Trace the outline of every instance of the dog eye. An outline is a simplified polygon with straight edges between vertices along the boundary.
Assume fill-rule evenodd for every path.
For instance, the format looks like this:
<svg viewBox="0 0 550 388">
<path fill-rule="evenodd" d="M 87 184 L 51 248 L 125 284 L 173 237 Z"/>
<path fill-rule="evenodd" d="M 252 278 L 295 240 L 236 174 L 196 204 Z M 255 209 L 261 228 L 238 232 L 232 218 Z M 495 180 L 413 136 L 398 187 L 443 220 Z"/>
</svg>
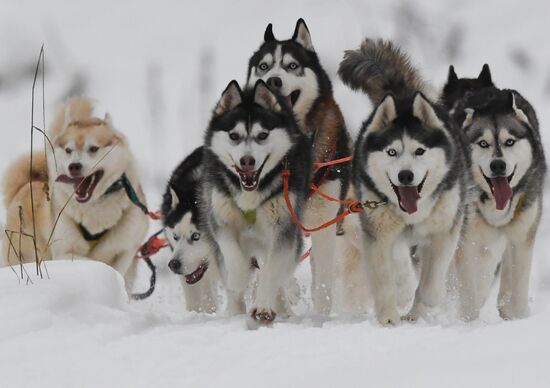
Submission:
<svg viewBox="0 0 550 388">
<path fill-rule="evenodd" d="M 268 135 L 269 137 L 269 132 L 260 132 L 262 133 L 258 134 L 257 139 L 262 141 L 266 139 L 267 139 Z"/>
<path fill-rule="evenodd" d="M 420 156 L 424 154 L 425 153 L 425 149 L 419 147 L 419 148 L 416 149 L 415 154 L 415 155 Z"/>
<path fill-rule="evenodd" d="M 175 242 L 176 241 L 177 241 L 181 238 L 175 233 L 173 233 L 173 236 L 172 236 Z"/>
<path fill-rule="evenodd" d="M 191 238 L 193 241 L 197 241 L 199 240 L 201 236 L 200 233 L 196 232 L 194 232 L 191 237 Z"/>
<path fill-rule="evenodd" d="M 96 153 L 99 149 L 99 147 L 97 146 L 90 146 L 88 150 L 89 152 L 93 154 L 94 153 Z"/>
<path fill-rule="evenodd" d="M 482 148 L 488 148 L 489 146 L 488 142 L 484 140 L 482 140 L 478 142 L 478 145 Z"/>
<path fill-rule="evenodd" d="M 263 62 L 264 63 L 259 64 L 258 68 L 263 71 L 267 70 L 268 68 L 268 67 L 267 63 Z"/>
<path fill-rule="evenodd" d="M 241 138 L 240 137 L 237 133 L 233 132 L 229 134 L 229 138 L 233 141 L 237 141 Z"/>
<path fill-rule="evenodd" d="M 65 148 L 65 150 L 66 154 L 70 155 L 72 153 L 72 149 L 70 148 Z"/>
<path fill-rule="evenodd" d="M 288 67 L 290 70 L 294 70 L 298 68 L 298 64 L 294 62 L 291 62 L 288 66 Z"/>
<path fill-rule="evenodd" d="M 394 149 L 389 149 L 386 151 L 389 156 L 394 157 L 397 155 L 397 151 Z"/>
<path fill-rule="evenodd" d="M 514 145 L 516 141 L 517 140 L 511 139 L 509 139 L 505 141 L 505 146 L 510 147 Z"/>
</svg>

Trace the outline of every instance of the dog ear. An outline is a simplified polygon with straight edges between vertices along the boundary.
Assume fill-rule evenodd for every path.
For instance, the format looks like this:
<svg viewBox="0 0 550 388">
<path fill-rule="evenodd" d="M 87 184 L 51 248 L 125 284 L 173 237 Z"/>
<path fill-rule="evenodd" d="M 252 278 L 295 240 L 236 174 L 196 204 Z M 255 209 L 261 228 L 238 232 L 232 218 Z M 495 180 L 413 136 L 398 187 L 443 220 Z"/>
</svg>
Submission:
<svg viewBox="0 0 550 388">
<path fill-rule="evenodd" d="M 103 121 L 109 126 L 112 127 L 113 125 L 112 118 L 110 114 L 109 113 L 105 113 Z"/>
<path fill-rule="evenodd" d="M 263 80 L 259 79 L 256 83 L 254 90 L 254 102 L 259 105 L 265 109 L 272 111 L 277 112 L 281 111 L 281 107 L 276 97 Z"/>
<path fill-rule="evenodd" d="M 269 23 L 264 33 L 264 41 L 267 42 L 271 42 L 276 40 L 276 39 L 273 33 L 272 26 L 273 28 L 272 23 Z"/>
<path fill-rule="evenodd" d="M 480 73 L 478 77 L 478 80 L 485 86 L 493 86 L 493 84 L 490 70 L 488 64 L 484 64 Z"/>
<path fill-rule="evenodd" d="M 518 107 L 517 108 L 515 95 L 512 91 L 511 94 L 511 105 L 517 119 L 526 124 L 530 127 L 532 127 L 532 126 L 527 116 L 523 111 L 523 110 Z"/>
<path fill-rule="evenodd" d="M 397 116 L 394 98 L 390 95 L 387 95 L 377 107 L 373 115 L 373 117 L 369 125 L 366 130 L 367 133 L 375 132 L 383 129 L 387 127 Z"/>
<path fill-rule="evenodd" d="M 458 78 L 453 65 L 450 65 L 448 74 L 447 85 L 451 85 L 458 81 Z"/>
<path fill-rule="evenodd" d="M 294 33 L 292 39 L 305 48 L 306 50 L 315 51 L 312 42 L 310 34 L 305 22 L 301 17 L 297 22 Z"/>
<path fill-rule="evenodd" d="M 464 120 L 462 124 L 462 127 L 463 129 L 472 124 L 474 115 L 475 114 L 475 110 L 471 108 L 465 108 L 464 111 L 466 115 Z"/>
<path fill-rule="evenodd" d="M 177 194 L 171 185 L 169 186 L 169 190 L 171 198 L 171 202 L 170 209 L 173 210 L 175 209 L 180 202 Z"/>
<path fill-rule="evenodd" d="M 240 87 L 236 80 L 232 80 L 228 85 L 222 94 L 222 95 L 216 106 L 215 111 L 214 111 L 217 116 L 223 113 L 229 112 L 233 110 L 242 103 L 242 92 Z"/>
<path fill-rule="evenodd" d="M 67 105 L 64 111 L 64 118 L 62 131 L 63 131 L 68 128 L 72 121 L 72 117 L 70 109 L 70 104 L 67 104 Z"/>
<path fill-rule="evenodd" d="M 444 126 L 442 122 L 439 118 L 433 106 L 423 94 L 419 92 L 414 98 L 413 103 L 413 116 L 417 118 L 425 125 L 429 127 L 436 128 L 440 128 Z"/>
</svg>

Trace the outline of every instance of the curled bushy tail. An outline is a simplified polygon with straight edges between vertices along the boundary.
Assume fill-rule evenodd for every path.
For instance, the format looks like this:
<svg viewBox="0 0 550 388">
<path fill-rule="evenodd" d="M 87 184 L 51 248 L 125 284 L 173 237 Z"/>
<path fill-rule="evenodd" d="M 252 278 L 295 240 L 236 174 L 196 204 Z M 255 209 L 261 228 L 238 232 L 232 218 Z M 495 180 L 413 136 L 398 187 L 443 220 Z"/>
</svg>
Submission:
<svg viewBox="0 0 550 388">
<path fill-rule="evenodd" d="M 30 154 L 23 155 L 14 162 L 9 165 L 3 178 L 2 186 L 2 190 L 4 197 L 4 203 L 7 208 L 20 190 L 29 183 L 29 178 L 31 181 L 48 182 L 47 164 L 45 154 L 38 152 L 33 154 L 33 162 L 31 174 L 29 176 L 30 158 Z"/>
<path fill-rule="evenodd" d="M 366 38 L 358 50 L 347 50 L 342 61 L 339 66 L 338 74 L 344 83 L 354 90 L 363 90 L 369 97 L 374 104 L 378 104 L 387 94 L 391 94 L 397 99 L 413 97 L 417 91 L 426 92 L 427 88 L 416 70 L 411 64 L 409 58 L 396 46 L 390 41 L 385 41 L 381 39 L 374 40 Z"/>
</svg>

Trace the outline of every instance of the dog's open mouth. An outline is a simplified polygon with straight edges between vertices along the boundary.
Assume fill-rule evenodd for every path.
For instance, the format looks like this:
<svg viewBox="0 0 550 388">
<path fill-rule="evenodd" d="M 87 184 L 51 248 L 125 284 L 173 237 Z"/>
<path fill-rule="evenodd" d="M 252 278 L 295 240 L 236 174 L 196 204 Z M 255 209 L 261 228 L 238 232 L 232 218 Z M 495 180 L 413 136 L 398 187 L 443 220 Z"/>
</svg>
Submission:
<svg viewBox="0 0 550 388">
<path fill-rule="evenodd" d="M 208 264 L 207 262 L 203 262 L 198 266 L 196 270 L 189 274 L 185 275 L 185 280 L 187 284 L 191 285 L 196 283 L 202 279 L 208 268 Z"/>
<path fill-rule="evenodd" d="M 497 210 L 503 210 L 511 199 L 513 195 L 513 191 L 510 183 L 513 178 L 516 167 L 513 171 L 509 176 L 503 176 L 487 177 L 484 173 L 480 166 L 481 172 L 490 188 L 491 191 L 495 199 L 496 207 Z"/>
<path fill-rule="evenodd" d="M 239 176 L 242 189 L 246 191 L 252 191 L 256 190 L 259 184 L 260 176 L 263 168 L 266 162 L 269 155 L 268 155 L 260 167 L 256 170 L 250 170 L 242 169 L 235 165 L 234 167 Z"/>
<path fill-rule="evenodd" d="M 300 90 L 295 90 L 287 96 L 285 96 L 285 99 L 289 107 L 292 109 L 295 105 L 301 93 Z"/>
<path fill-rule="evenodd" d="M 74 186 L 75 197 L 78 202 L 83 203 L 89 201 L 92 196 L 97 185 L 103 176 L 105 172 L 101 169 L 85 177 L 81 176 L 73 177 L 63 174 L 57 177 L 56 182 L 71 184 Z"/>
<path fill-rule="evenodd" d="M 426 175 L 418 186 L 397 186 L 389 179 L 393 189 L 397 197 L 399 205 L 401 209 L 409 214 L 415 213 L 418 209 L 417 202 L 421 198 L 420 194 L 428 175 L 426 172 Z"/>
</svg>

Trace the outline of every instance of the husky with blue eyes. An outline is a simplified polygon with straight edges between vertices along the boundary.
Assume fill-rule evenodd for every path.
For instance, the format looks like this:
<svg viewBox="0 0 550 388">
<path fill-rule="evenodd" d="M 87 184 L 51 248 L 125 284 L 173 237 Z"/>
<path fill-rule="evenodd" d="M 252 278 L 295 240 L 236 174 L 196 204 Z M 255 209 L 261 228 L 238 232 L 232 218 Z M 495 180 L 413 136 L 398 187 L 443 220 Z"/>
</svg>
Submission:
<svg viewBox="0 0 550 388">
<path fill-rule="evenodd" d="M 219 277 L 217 251 L 216 247 L 203 232 L 202 222 L 204 217 L 200 211 L 199 201 L 203 174 L 203 147 L 199 147 L 186 157 L 174 171 L 165 190 L 161 210 L 163 223 L 167 237 L 173 250 L 173 255 L 168 265 L 172 272 L 180 276 L 181 282 L 185 297 L 187 310 L 191 311 L 211 313 L 217 311 Z"/>
<path fill-rule="evenodd" d="M 463 225 L 468 171 L 464 141 L 443 108 L 426 97 L 428 88 L 402 52 L 390 42 L 366 39 L 358 50 L 347 51 L 339 69 L 339 74 L 343 81 L 353 89 L 360 89 L 367 93 L 376 109 L 364 123 L 355 145 L 352 170 L 353 184 L 357 199 L 361 201 L 372 200 L 385 201 L 386 205 L 370 212 L 360 213 L 361 237 L 359 244 L 366 264 L 368 282 L 373 296 L 377 318 L 382 325 L 396 325 L 399 321 L 397 281 L 400 269 L 395 267 L 394 259 L 400 245 L 405 243 L 408 248 L 416 247 L 416 255 L 420 261 L 420 278 L 411 309 L 405 318 L 411 320 L 430 315 L 432 308 L 438 306 L 446 296 L 446 281 L 449 267 L 454 255 Z"/>
<path fill-rule="evenodd" d="M 534 110 L 527 100 L 514 90 L 502 90 L 495 87 L 475 88 L 451 104 L 456 107 L 453 115 L 467 137 L 472 161 L 471 170 L 477 191 L 476 198 L 469 213 L 462 244 L 457 253 L 456 264 L 459 289 L 461 317 L 466 321 L 478 318 L 480 310 L 487 299 L 497 266 L 501 262 L 498 310 L 503 319 L 523 318 L 528 314 L 528 291 L 533 248 L 535 238 L 542 212 L 543 185 L 546 167 L 537 118 Z M 463 80 L 450 76 L 445 89 L 450 97 Z"/>
<path fill-rule="evenodd" d="M 313 162 L 325 162 L 351 156 L 351 143 L 342 114 L 334 98 L 330 78 L 322 66 L 313 44 L 309 30 L 303 19 L 298 19 L 291 39 L 279 40 L 275 38 L 271 23 L 266 27 L 262 44 L 249 60 L 247 84 L 251 87 L 261 78 L 273 91 L 282 95 L 284 105 L 291 109 L 302 132 L 312 139 Z M 341 225 L 337 224 L 312 234 L 312 251 L 311 255 L 312 277 L 312 294 L 314 307 L 317 312 L 328 314 L 332 307 L 337 258 L 335 248 L 337 244 L 336 237 L 342 230 Z M 346 163 L 335 166 L 326 166 L 310 172 L 310 182 L 320 188 L 322 192 L 336 198 L 344 199 L 349 189 L 349 180 L 350 164 Z M 342 210 L 337 203 L 324 200 L 319 194 L 310 191 L 303 216 L 307 227 L 315 227 L 333 218 Z"/>
<path fill-rule="evenodd" d="M 311 142 L 299 129 L 292 112 L 281 96 L 275 94 L 260 79 L 253 87 L 242 90 L 235 80 L 228 85 L 216 107 L 205 135 L 204 159 L 201 210 L 206 218 L 206 230 L 209 238 L 217 244 L 220 254 L 220 268 L 228 298 L 228 309 L 231 314 L 245 313 L 244 295 L 251 279 L 251 258 L 256 258 L 257 274 L 257 283 L 252 303 L 249 310 L 251 327 L 270 324 L 277 314 L 279 297 L 288 284 L 302 252 L 302 236 L 287 207 L 283 185 L 283 171 L 287 168 L 289 172 L 287 197 L 300 220 L 306 198 L 309 175 L 311 168 Z"/>
</svg>

